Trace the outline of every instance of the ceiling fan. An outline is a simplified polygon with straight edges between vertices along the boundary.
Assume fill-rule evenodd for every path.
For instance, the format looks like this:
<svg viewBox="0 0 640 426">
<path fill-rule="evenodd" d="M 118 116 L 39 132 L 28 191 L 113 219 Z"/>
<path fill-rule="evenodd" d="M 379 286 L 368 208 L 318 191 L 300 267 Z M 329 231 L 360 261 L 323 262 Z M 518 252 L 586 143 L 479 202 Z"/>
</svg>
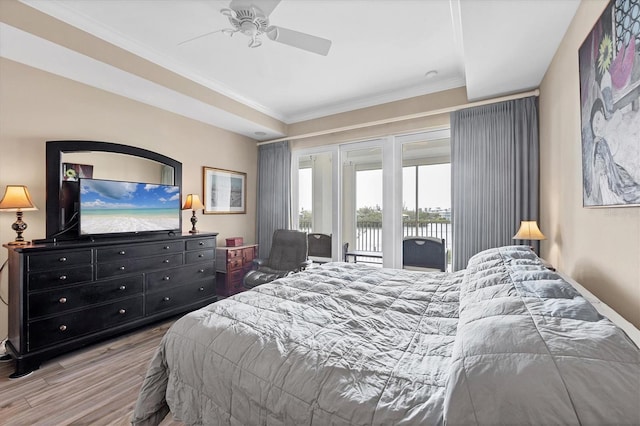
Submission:
<svg viewBox="0 0 640 426">
<path fill-rule="evenodd" d="M 321 55 L 326 56 L 331 46 L 331 41 L 326 39 L 289 29 L 269 24 L 269 16 L 281 0 L 232 0 L 228 8 L 220 9 L 221 14 L 227 17 L 232 27 L 214 31 L 181 42 L 181 44 L 218 32 L 232 36 L 236 33 L 241 33 L 250 38 L 248 46 L 254 48 L 262 45 L 261 35 L 265 34 L 271 40 Z"/>
</svg>

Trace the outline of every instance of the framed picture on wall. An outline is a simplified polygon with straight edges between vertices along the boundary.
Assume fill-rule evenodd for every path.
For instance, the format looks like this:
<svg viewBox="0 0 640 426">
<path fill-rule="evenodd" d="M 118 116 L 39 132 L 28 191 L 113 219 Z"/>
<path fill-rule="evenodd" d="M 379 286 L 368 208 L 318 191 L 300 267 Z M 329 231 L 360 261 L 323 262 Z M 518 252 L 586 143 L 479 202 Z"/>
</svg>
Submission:
<svg viewBox="0 0 640 426">
<path fill-rule="evenodd" d="M 640 206 L 640 0 L 613 0 L 607 6 L 579 49 L 579 62 L 582 150 L 583 190 L 583 207 L 596 207 Z"/>
<path fill-rule="evenodd" d="M 203 177 L 204 185 L 203 189 L 205 210 L 204 214 L 217 214 L 246 213 L 246 173 L 207 167 L 203 167 Z"/>
</svg>

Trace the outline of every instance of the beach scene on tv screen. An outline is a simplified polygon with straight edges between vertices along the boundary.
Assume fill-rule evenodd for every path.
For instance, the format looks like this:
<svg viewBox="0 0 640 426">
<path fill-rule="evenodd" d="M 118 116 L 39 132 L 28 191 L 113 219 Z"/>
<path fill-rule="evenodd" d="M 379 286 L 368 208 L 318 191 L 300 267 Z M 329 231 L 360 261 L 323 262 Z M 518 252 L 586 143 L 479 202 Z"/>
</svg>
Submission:
<svg viewBox="0 0 640 426">
<path fill-rule="evenodd" d="M 82 179 L 81 184 L 80 207 L 80 234 L 103 234 L 108 233 L 177 230 L 180 226 L 180 189 L 176 186 L 102 180 Z"/>
</svg>

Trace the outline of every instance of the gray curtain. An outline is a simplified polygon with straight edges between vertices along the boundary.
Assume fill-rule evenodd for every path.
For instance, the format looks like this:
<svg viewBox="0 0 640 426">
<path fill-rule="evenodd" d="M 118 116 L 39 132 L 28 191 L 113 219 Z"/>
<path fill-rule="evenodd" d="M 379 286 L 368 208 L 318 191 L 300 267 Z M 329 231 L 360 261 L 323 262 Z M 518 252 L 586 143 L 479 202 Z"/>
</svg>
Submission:
<svg viewBox="0 0 640 426">
<path fill-rule="evenodd" d="M 278 229 L 289 229 L 290 223 L 290 198 L 291 154 L 288 141 L 259 145 L 258 161 L 257 210 L 257 241 L 259 245 L 259 257 L 268 258 L 274 231 Z"/>
<path fill-rule="evenodd" d="M 505 245 L 529 243 L 511 239 L 518 229 L 521 220 L 538 220 L 539 193 L 539 151 L 537 97 L 530 97 L 456 111 L 451 114 L 453 253 L 453 270 L 465 269 L 469 257 L 485 249 Z"/>
</svg>

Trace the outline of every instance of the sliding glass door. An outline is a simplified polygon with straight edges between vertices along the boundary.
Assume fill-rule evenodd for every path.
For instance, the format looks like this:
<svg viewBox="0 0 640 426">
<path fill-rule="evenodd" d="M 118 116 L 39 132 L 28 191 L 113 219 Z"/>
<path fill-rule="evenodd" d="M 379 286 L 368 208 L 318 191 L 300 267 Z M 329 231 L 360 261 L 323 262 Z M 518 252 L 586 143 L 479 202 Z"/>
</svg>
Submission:
<svg viewBox="0 0 640 426">
<path fill-rule="evenodd" d="M 335 188 L 339 175 L 338 146 L 292 152 L 292 216 L 293 228 L 310 233 L 319 233 L 331 235 L 331 256 L 333 260 L 343 260 L 341 240 L 336 231 L 340 220 L 339 216 L 340 208 L 339 194 Z"/>
<path fill-rule="evenodd" d="M 298 229 L 308 232 L 332 234 L 332 214 L 333 210 L 332 193 L 333 184 L 332 163 L 332 156 L 331 152 L 300 156 L 298 160 Z"/>
<path fill-rule="evenodd" d="M 341 147 L 342 170 L 342 235 L 343 243 L 348 243 L 348 251 L 371 252 L 371 256 L 361 256 L 357 260 L 375 263 L 382 263 L 383 245 L 383 187 L 382 150 L 378 143 L 372 142 L 346 145 Z"/>
<path fill-rule="evenodd" d="M 406 138 L 402 146 L 403 186 L 403 209 L 402 213 L 403 237 L 412 236 L 431 237 L 444 239 L 449 259 L 452 241 L 451 212 L 451 190 L 450 141 L 447 133 L 440 134 L 423 134 L 415 135 L 411 138 Z"/>
<path fill-rule="evenodd" d="M 360 253 L 357 259 L 389 267 L 402 268 L 402 238 L 412 235 L 431 236 L 445 239 L 447 247 L 451 248 L 450 159 L 449 129 L 407 135 L 393 136 L 364 142 L 348 143 L 293 152 L 292 187 L 293 191 L 294 225 L 299 229 L 309 232 L 320 232 L 332 235 L 332 256 L 334 260 L 344 260 L 344 245 L 348 244 L 348 251 L 369 252 L 370 256 Z"/>
</svg>

